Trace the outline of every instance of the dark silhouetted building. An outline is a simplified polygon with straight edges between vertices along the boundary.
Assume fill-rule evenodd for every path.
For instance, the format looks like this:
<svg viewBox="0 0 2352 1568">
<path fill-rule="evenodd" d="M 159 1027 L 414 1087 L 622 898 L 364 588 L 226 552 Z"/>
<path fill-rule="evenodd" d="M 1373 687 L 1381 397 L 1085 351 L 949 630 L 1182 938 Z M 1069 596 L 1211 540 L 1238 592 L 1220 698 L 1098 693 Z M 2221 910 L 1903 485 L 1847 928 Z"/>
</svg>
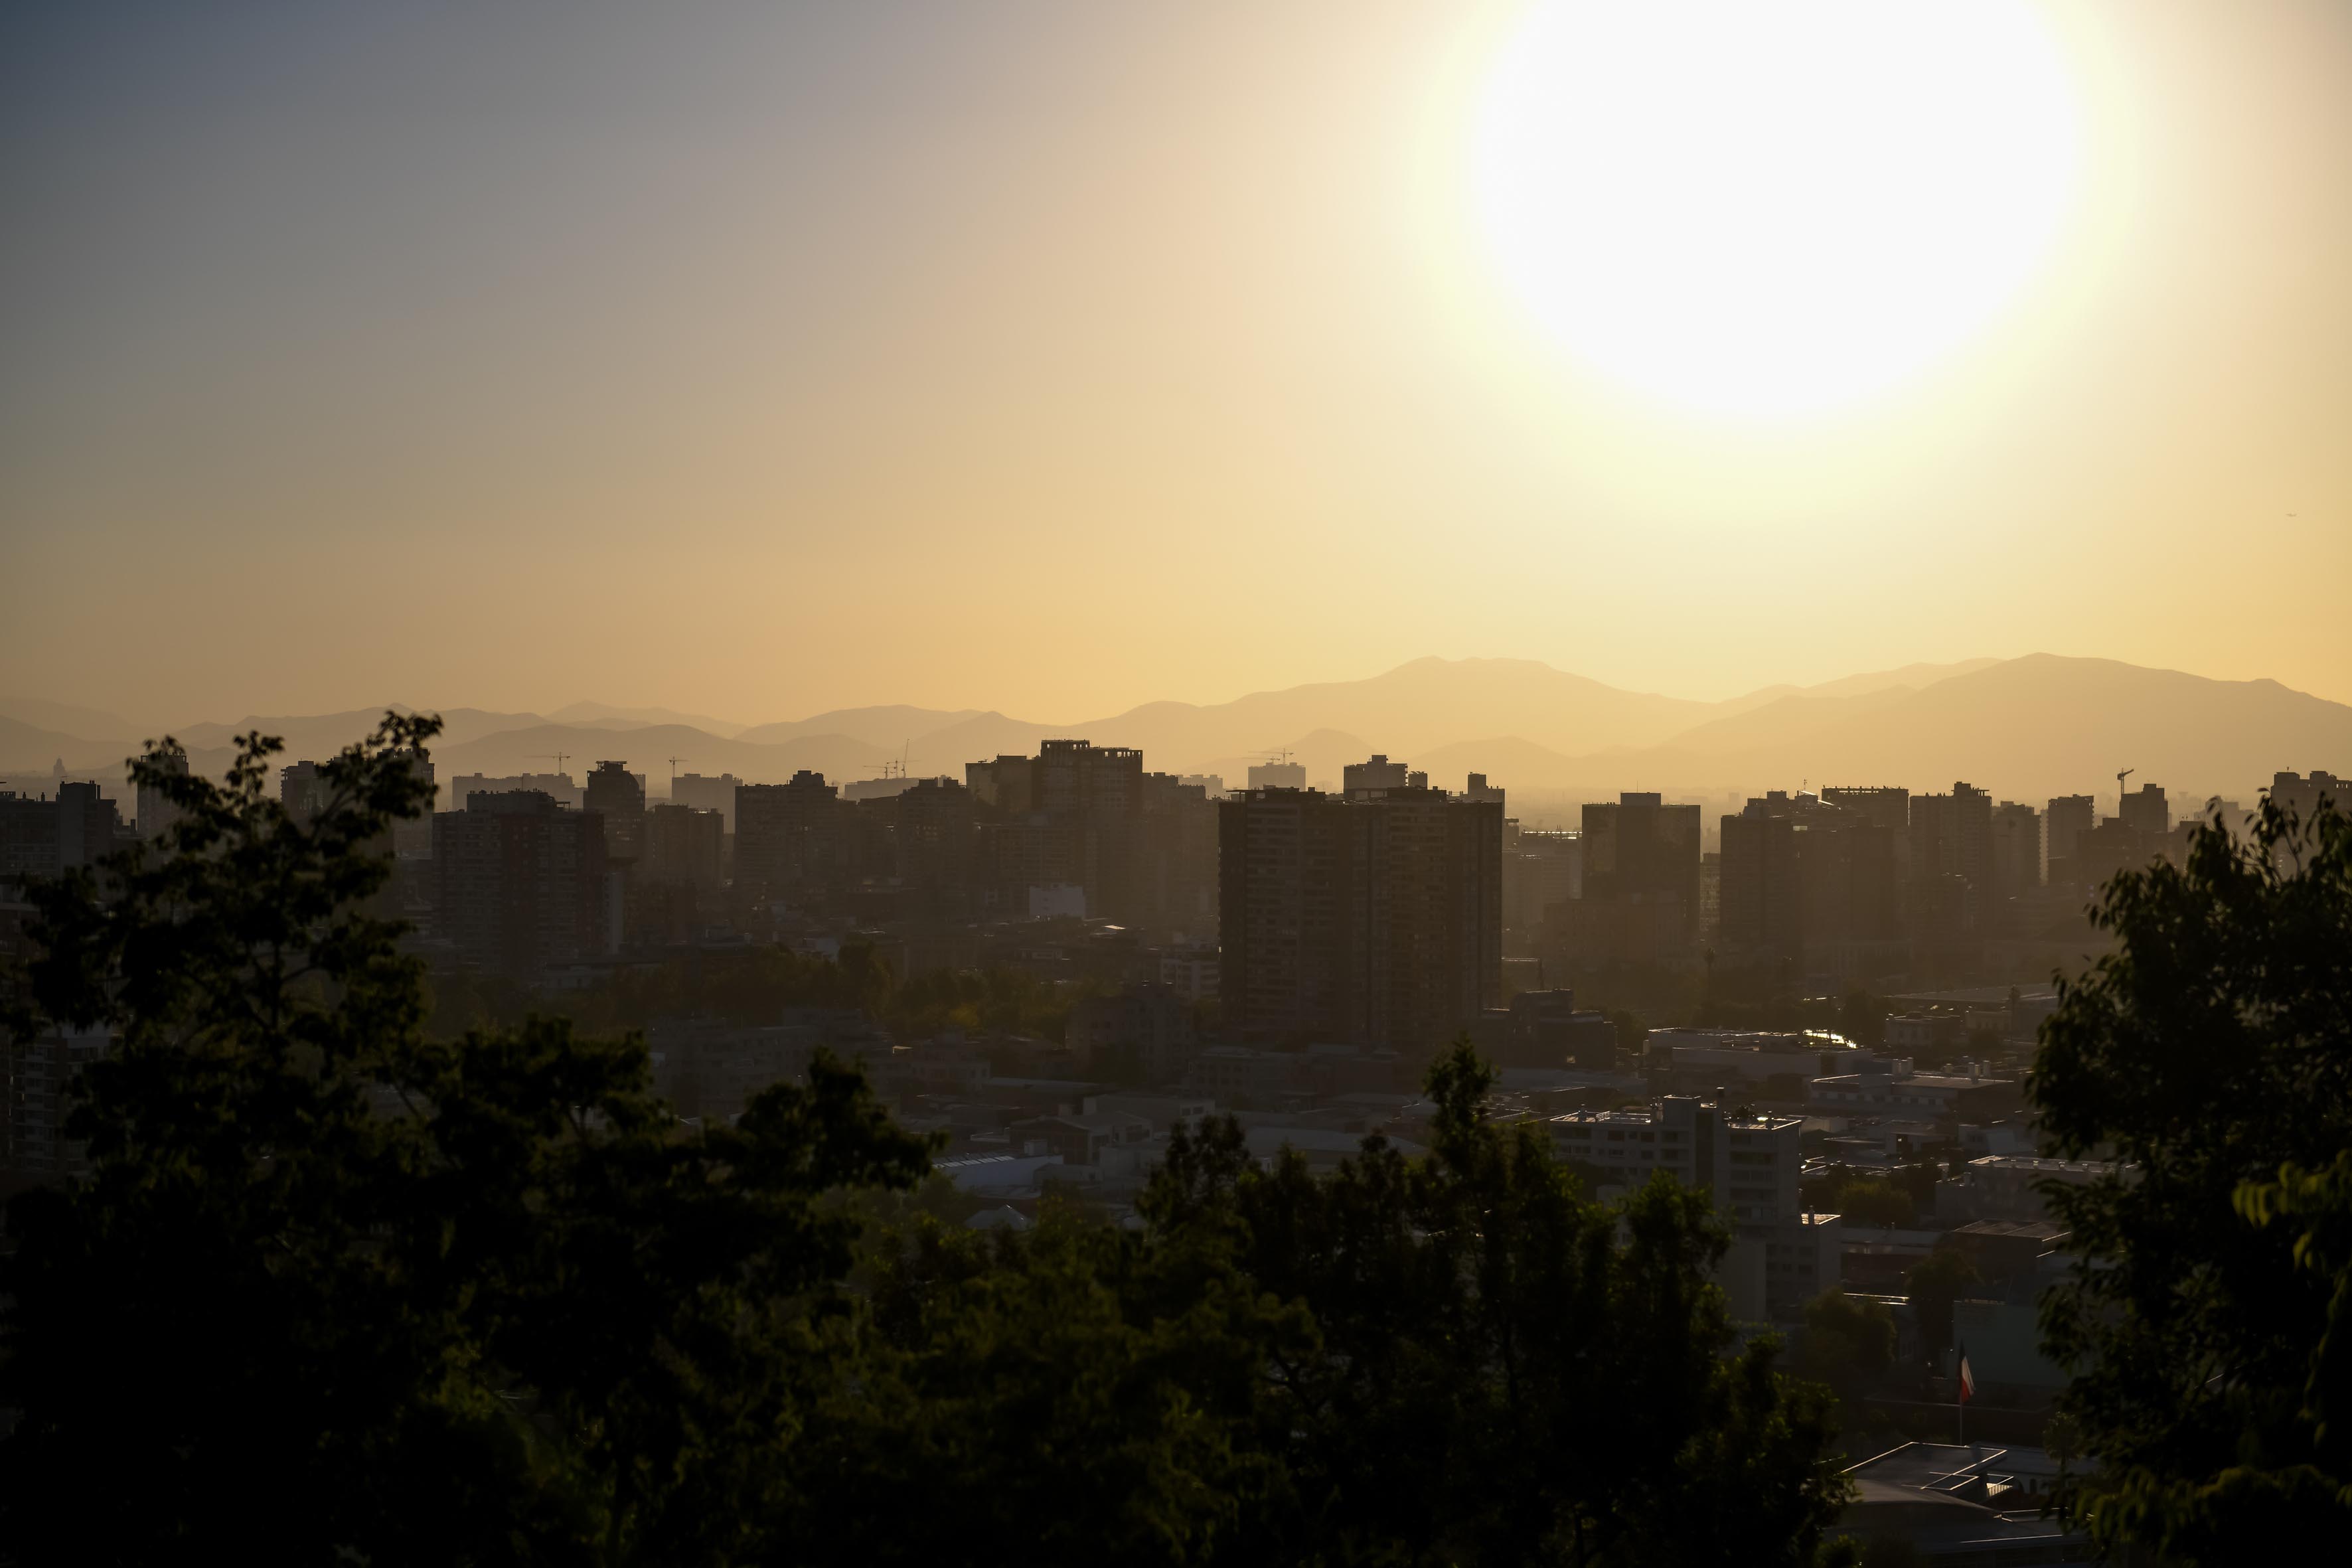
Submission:
<svg viewBox="0 0 2352 1568">
<path fill-rule="evenodd" d="M 280 802 L 289 817 L 297 824 L 306 826 L 313 822 L 327 802 L 329 787 L 316 761 L 304 760 L 280 768 Z"/>
<path fill-rule="evenodd" d="M 713 889 L 720 884 L 725 822 L 718 811 L 675 804 L 653 805 L 645 816 L 645 851 L 636 872 L 641 880 L 656 885 Z"/>
<path fill-rule="evenodd" d="M 1668 963 L 1691 957 L 1696 952 L 1700 916 L 1701 808 L 1696 805 L 1666 805 L 1658 794 L 1628 792 L 1616 803 L 1587 803 L 1581 810 L 1582 897 L 1570 907 L 1569 954 L 1578 963 Z"/>
<path fill-rule="evenodd" d="M 1507 817 L 1503 867 L 1503 894 L 1507 933 L 1517 933 L 1522 947 L 1531 941 L 1555 909 L 1582 896 L 1582 842 L 1580 833 L 1565 831 L 1515 830 Z"/>
<path fill-rule="evenodd" d="M 1220 805 L 1221 994 L 1227 1026 L 1250 1041 L 1360 1044 L 1423 1055 L 1501 999 L 1500 805 L 1454 798 L 1441 791 L 1408 787 L 1337 797 L 1312 791 L 1254 790 Z"/>
<path fill-rule="evenodd" d="M 551 967 L 586 961 L 607 952 L 613 925 L 603 817 L 598 813 L 568 811 L 541 792 L 476 794 L 465 811 L 437 814 L 434 819 L 435 927 L 471 963 L 528 983 Z"/>
<path fill-rule="evenodd" d="M 2336 811 L 2352 815 L 2352 783 L 2324 771 L 2315 769 L 2307 777 L 2290 772 L 2276 773 L 2267 793 L 2273 802 L 2294 813 L 2299 831 L 2288 840 L 2279 844 L 2273 850 L 2281 874 L 2291 874 L 2297 858 L 2310 843 L 2307 829 L 2324 800 L 2332 802 Z"/>
<path fill-rule="evenodd" d="M 1989 866 L 1990 896 L 1997 903 L 2018 899 L 2043 883 L 2042 817 L 2031 805 L 2001 801 L 1990 813 Z"/>
<path fill-rule="evenodd" d="M 1213 938 L 1218 929 L 1218 803 L 1203 784 L 1162 773 L 1143 774 L 1140 810 L 1135 840 L 1133 914 L 1136 923 L 1159 936 L 1190 941 Z"/>
<path fill-rule="evenodd" d="M 568 773 L 528 773 L 498 777 L 479 774 L 456 774 L 450 782 L 448 809 L 455 811 L 466 810 L 471 795 L 477 793 L 509 793 L 527 790 L 547 794 L 560 805 L 575 809 L 583 807 L 583 790 Z"/>
<path fill-rule="evenodd" d="M 1990 885 L 1992 799 L 1986 791 L 1958 782 L 1949 795 L 1920 795 L 1910 798 L 1911 870 L 1915 879 L 1958 875 L 1977 889 Z"/>
<path fill-rule="evenodd" d="M 1726 953 L 1759 961 L 1801 961 L 1804 946 L 1804 904 L 1798 850 L 1799 830 L 1790 796 L 1776 790 L 1760 798 L 1751 798 L 1740 814 L 1721 816 L 1717 944 Z"/>
<path fill-rule="evenodd" d="M 1307 769 L 1302 763 L 1283 760 L 1251 765 L 1247 773 L 1247 787 L 1252 790 L 1278 788 L 1303 789 L 1307 786 Z"/>
<path fill-rule="evenodd" d="M 142 783 L 138 786 L 136 795 L 136 831 L 142 839 L 153 840 L 167 832 L 179 819 L 182 813 L 155 784 Z M 153 764 L 169 773 L 184 777 L 188 772 L 188 763 L 184 752 L 158 755 L 152 759 Z"/>
<path fill-rule="evenodd" d="M 97 782 L 64 782 L 58 788 L 59 864 L 66 868 L 91 867 L 113 852 L 125 833 L 116 801 L 104 797 Z"/>
<path fill-rule="evenodd" d="M 2053 884 L 2075 880 L 2072 869 L 2077 852 L 2077 840 L 2096 826 L 2095 798 L 2087 794 L 2051 798 L 2047 803 L 2045 819 L 2045 876 Z"/>
<path fill-rule="evenodd" d="M 2158 784 L 2147 782 L 2137 791 L 2124 794 L 2120 796 L 2118 816 L 2124 825 L 2138 834 L 2160 837 L 2169 832 L 2172 824 L 2167 792 Z"/>
<path fill-rule="evenodd" d="M 809 887 L 835 886 L 847 879 L 855 807 L 842 800 L 822 773 L 802 769 L 784 785 L 742 785 L 736 791 L 735 882 L 777 896 Z"/>
<path fill-rule="evenodd" d="M 1409 769 L 1407 763 L 1391 761 L 1385 754 L 1374 753 L 1366 763 L 1347 764 L 1343 768 L 1343 791 L 1349 796 L 1370 791 L 1427 787 L 1427 775 Z"/>
<path fill-rule="evenodd" d="M 644 778 L 629 772 L 625 761 L 599 761 L 586 781 L 583 795 L 584 810 L 603 816 L 608 860 L 625 867 L 643 858 L 645 849 L 646 795 Z"/>
<path fill-rule="evenodd" d="M 1097 747 L 1083 739 L 1045 740 L 1034 759 L 1006 755 L 966 765 L 966 783 L 975 803 L 987 811 L 980 853 L 981 879 L 990 909 L 1017 917 L 1028 907 L 1030 889 L 1078 888 L 1088 916 L 1138 924 L 1149 916 L 1143 873 L 1145 788 L 1141 752 L 1129 748 Z"/>
<path fill-rule="evenodd" d="M 1600 1011 L 1577 1009 L 1571 989 L 1524 991 L 1513 995 L 1507 1009 L 1486 1009 L 1472 1034 L 1482 1054 L 1497 1067 L 1552 1069 L 1572 1068 L 1589 1071 L 1612 1072 L 1617 1065 L 1617 1037 L 1614 1026 Z"/>
<path fill-rule="evenodd" d="M 742 782 L 731 773 L 709 776 L 688 773 L 673 776 L 671 791 L 671 804 L 720 813 L 724 833 L 735 832 L 736 793 Z"/>
</svg>

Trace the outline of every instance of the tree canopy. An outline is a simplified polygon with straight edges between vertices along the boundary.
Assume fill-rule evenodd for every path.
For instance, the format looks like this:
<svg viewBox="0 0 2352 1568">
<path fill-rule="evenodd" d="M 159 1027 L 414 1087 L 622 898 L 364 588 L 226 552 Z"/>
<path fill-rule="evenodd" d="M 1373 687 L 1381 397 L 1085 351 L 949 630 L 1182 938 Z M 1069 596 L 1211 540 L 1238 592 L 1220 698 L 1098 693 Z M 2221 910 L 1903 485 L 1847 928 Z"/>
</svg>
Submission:
<svg viewBox="0 0 2352 1568">
<path fill-rule="evenodd" d="M 2345 1301 L 2338 1163 L 2352 1145 L 2352 822 L 2327 805 L 2308 823 L 2270 801 L 2243 843 L 2215 822 L 2196 830 L 2184 863 L 2126 872 L 2107 886 L 2093 917 L 2118 939 L 2115 952 L 2061 994 L 2029 1085 L 2044 1131 L 2059 1154 L 2109 1163 L 2089 1182 L 2048 1187 L 2052 1214 L 2069 1227 L 2079 1266 L 2043 1304 L 2044 1347 L 2074 1375 L 2061 1405 L 2090 1464 L 2067 1504 L 2110 1549 L 2142 1542 L 2183 1563 L 2294 1559 L 2307 1543 L 2352 1531 L 2352 1459 L 2338 1409 Z"/>
<path fill-rule="evenodd" d="M 1613 1207 L 1588 1200 L 1535 1130 L 1485 1118 L 1490 1071 L 1461 1043 L 1432 1070 L 1435 1148 L 1416 1160 L 1377 1140 L 1330 1175 L 1289 1155 L 1262 1168 L 1229 1121 L 1182 1133 L 1127 1226 L 1054 1209 L 1026 1235 L 951 1227 L 908 1196 L 928 1168 L 927 1144 L 895 1127 L 856 1072 L 827 1061 L 757 1096 L 734 1125 L 688 1126 L 650 1093 L 644 1047 L 540 1017 L 445 1038 L 428 1028 L 422 973 L 375 910 L 390 823 L 427 805 L 408 755 L 436 732 L 432 720 L 388 718 L 373 740 L 325 765 L 326 805 L 298 822 L 268 796 L 268 742 L 249 736 L 226 784 L 184 775 L 158 751 L 135 773 L 183 814 L 163 846 L 39 889 L 38 956 L 16 985 L 16 1027 L 102 1026 L 114 1044 L 81 1078 L 69 1131 L 88 1143 L 91 1174 L 13 1200 L 0 1399 L 23 1414 L 0 1450 L 0 1532 L 31 1562 L 127 1563 L 214 1554 L 258 1563 L 1056 1562 L 1420 1563 L 1806 1562 L 1842 1501 L 1824 1391 L 1783 1377 L 1772 1340 L 1739 1341 L 1709 1275 L 1727 1239 L 1704 1196 L 1661 1181 Z"/>
</svg>

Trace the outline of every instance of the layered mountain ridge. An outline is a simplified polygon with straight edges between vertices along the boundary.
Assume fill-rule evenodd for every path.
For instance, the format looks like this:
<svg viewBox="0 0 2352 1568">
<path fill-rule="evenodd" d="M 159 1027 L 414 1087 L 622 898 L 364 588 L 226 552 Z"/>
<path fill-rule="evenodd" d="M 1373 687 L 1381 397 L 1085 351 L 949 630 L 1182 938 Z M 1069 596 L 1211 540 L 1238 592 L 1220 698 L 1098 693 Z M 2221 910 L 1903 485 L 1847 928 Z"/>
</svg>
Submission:
<svg viewBox="0 0 2352 1568">
<path fill-rule="evenodd" d="M 1622 788 L 1711 793 L 1827 783 L 1882 783 L 1943 789 L 1958 778 L 2022 799 L 2096 791 L 2125 767 L 2188 796 L 2215 792 L 2247 798 L 2278 769 L 2352 771 L 2352 708 L 2264 680 L 2226 681 L 2110 660 L 2038 655 L 1869 672 L 1806 688 L 1769 687 L 1716 704 L 1625 690 L 1529 660 L 1421 658 L 1370 679 L 1255 692 L 1219 705 L 1154 701 L 1105 718 L 1050 724 L 994 712 L 884 705 L 752 725 L 666 710 L 577 703 L 551 715 L 449 708 L 435 754 L 441 777 L 582 769 L 607 757 L 625 761 L 664 794 L 672 770 L 777 783 L 805 767 L 841 780 L 871 777 L 902 763 L 909 773 L 961 775 L 964 763 L 1065 736 L 1140 749 L 1154 771 L 1218 773 L 1238 785 L 1252 763 L 1287 753 L 1321 783 L 1375 750 L 1409 762 L 1450 788 L 1475 771 L 1515 791 L 1602 795 Z M 0 769 L 21 775 L 60 761 L 76 773 L 110 772 L 137 743 L 137 727 L 92 710 L 23 699 L 0 701 Z M 289 758 L 325 756 L 368 731 L 381 708 L 190 724 L 173 731 L 203 771 L 224 769 L 238 735 L 256 729 L 285 738 Z"/>
</svg>

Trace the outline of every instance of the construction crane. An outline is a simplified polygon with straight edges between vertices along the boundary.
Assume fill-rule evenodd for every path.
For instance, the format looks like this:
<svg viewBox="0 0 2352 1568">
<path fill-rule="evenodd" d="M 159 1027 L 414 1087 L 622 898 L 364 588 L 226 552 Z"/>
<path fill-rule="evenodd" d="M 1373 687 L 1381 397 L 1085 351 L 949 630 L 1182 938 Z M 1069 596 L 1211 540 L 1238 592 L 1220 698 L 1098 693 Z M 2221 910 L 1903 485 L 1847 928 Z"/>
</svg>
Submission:
<svg viewBox="0 0 2352 1568">
<path fill-rule="evenodd" d="M 689 758 L 673 756 L 667 759 L 671 771 L 671 794 L 674 799 L 677 763 L 682 762 L 693 760 Z"/>
<path fill-rule="evenodd" d="M 557 752 L 559 753 L 549 753 L 532 754 L 529 760 L 555 760 L 558 764 L 557 772 L 560 775 L 565 772 L 565 764 L 568 761 L 571 753 Z"/>
<path fill-rule="evenodd" d="M 2131 773 L 2137 771 L 2136 768 L 2126 768 L 2116 774 L 2118 788 L 2119 804 L 2118 810 L 2122 809 L 2121 803 L 2124 794 L 2125 782 Z"/>
</svg>

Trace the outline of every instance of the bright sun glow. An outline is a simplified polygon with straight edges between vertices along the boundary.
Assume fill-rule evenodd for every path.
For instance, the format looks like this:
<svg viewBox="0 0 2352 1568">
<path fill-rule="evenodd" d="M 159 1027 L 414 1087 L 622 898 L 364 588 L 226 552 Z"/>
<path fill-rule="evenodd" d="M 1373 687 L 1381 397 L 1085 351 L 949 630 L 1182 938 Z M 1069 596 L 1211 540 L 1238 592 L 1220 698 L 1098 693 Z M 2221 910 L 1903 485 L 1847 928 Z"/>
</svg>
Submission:
<svg viewBox="0 0 2352 1568">
<path fill-rule="evenodd" d="M 1653 395 L 1714 414 L 1785 418 L 1845 405 L 1908 377 L 1984 326 L 2039 263 L 2069 202 L 2078 152 L 2072 87 L 2040 19 L 2015 0 L 1552 0 L 1538 5 L 1501 51 L 1475 127 L 1473 177 L 1478 206 L 1504 275 L 1569 353 Z"/>
</svg>

